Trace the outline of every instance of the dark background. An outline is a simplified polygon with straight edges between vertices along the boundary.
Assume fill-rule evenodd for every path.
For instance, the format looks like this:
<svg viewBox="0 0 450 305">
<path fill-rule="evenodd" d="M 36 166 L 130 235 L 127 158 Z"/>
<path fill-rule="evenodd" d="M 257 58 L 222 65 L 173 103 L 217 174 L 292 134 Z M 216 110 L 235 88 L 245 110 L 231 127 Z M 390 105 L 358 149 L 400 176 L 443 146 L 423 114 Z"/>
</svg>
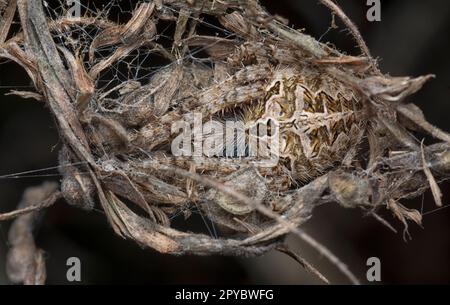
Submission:
<svg viewBox="0 0 450 305">
<path fill-rule="evenodd" d="M 69 207 L 62 201 L 48 211 L 39 229 L 37 242 L 47 253 L 48 284 L 66 284 L 66 259 L 74 255 L 82 260 L 82 283 L 122 283 L 231 284 L 302 284 L 319 282 L 283 254 L 271 253 L 259 258 L 241 259 L 226 257 L 176 257 L 161 255 L 149 249 L 141 249 L 132 242 L 122 240 L 113 233 L 101 211 L 85 212 Z M 319 208 L 304 229 L 338 255 L 364 281 L 366 270 L 366 260 L 373 256 L 379 257 L 382 264 L 382 282 L 391 284 L 450 283 L 450 209 L 444 208 L 437 211 L 429 192 L 423 197 L 402 204 L 424 210 L 423 229 L 411 223 L 410 230 L 413 240 L 406 242 L 402 239 L 402 224 L 385 214 L 400 232 L 396 235 L 371 218 L 365 217 L 360 211 L 344 209 L 335 205 L 329 205 Z M 382 70 L 394 76 L 434 74 L 438 77 L 410 100 L 420 106 L 429 120 L 446 131 L 450 131 L 450 63 L 448 34 L 450 30 L 450 2 L 443 0 L 408 0 L 382 1 L 382 21 L 371 23 L 366 20 L 366 0 L 340 0 L 338 2 L 359 27 L 373 55 L 379 58 Z M 26 74 L 11 63 L 2 63 L 0 69 L 0 175 L 56 166 L 59 146 L 58 135 L 53 119 L 42 103 L 3 95 L 12 89 L 31 85 Z M 331 21 L 331 14 L 315 0 L 263 0 L 270 11 L 288 18 L 296 28 L 305 28 L 307 33 L 334 43 L 340 49 L 350 54 L 359 54 L 354 42 L 340 22 L 338 29 L 327 32 Z M 44 173 L 52 176 L 15 179 L 0 179 L 0 213 L 12 210 L 19 201 L 25 188 L 49 179 L 58 181 L 57 170 Z M 330 278 L 333 283 L 347 283 L 343 276 L 314 250 L 294 238 L 290 238 L 291 245 Z M 1 223 L 0 228 L 0 283 L 8 283 L 4 269 L 9 223 Z M 444 205 L 450 198 L 449 185 L 443 185 Z M 196 226 L 204 226 L 200 220 Z"/>
</svg>

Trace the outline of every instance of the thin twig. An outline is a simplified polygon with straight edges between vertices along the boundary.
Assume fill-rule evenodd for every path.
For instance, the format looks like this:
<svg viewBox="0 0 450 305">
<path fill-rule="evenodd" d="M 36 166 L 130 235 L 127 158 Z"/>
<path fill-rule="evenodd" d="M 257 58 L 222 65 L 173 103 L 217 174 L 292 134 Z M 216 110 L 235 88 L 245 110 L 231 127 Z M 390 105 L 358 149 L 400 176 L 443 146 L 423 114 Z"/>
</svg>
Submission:
<svg viewBox="0 0 450 305">
<path fill-rule="evenodd" d="M 22 215 L 28 214 L 32 212 L 36 212 L 49 207 L 53 205 L 56 201 L 62 197 L 61 193 L 59 191 L 55 191 L 55 192 L 48 197 L 48 198 L 41 202 L 25 208 L 6 213 L 2 214 L 0 214 L 0 221 L 5 221 L 13 219 L 18 217 Z"/>
<path fill-rule="evenodd" d="M 357 27 L 343 11 L 338 5 L 331 0 L 320 0 L 321 3 L 327 7 L 339 17 L 344 23 L 348 28 L 350 30 L 364 55 L 369 58 L 372 58 L 369 49 L 364 40 Z"/>
<path fill-rule="evenodd" d="M 388 229 L 397 234 L 398 232 L 392 225 L 383 218 L 374 212 L 372 210 L 369 215 L 373 217 L 374 217 L 375 221 L 376 220 L 388 228 Z"/>
<path fill-rule="evenodd" d="M 277 247 L 276 250 L 289 256 L 299 263 L 307 272 L 309 272 L 317 277 L 318 279 L 327 284 L 330 284 L 329 280 L 313 266 L 311 264 L 298 254 L 293 251 L 286 245 L 282 245 Z"/>
</svg>

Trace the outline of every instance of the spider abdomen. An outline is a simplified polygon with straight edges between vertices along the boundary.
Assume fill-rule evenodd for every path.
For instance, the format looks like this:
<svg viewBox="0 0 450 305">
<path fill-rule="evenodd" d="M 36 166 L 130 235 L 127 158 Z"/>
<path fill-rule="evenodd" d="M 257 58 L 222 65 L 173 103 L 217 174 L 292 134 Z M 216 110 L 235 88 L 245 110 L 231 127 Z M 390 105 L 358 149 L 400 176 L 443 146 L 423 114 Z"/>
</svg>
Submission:
<svg viewBox="0 0 450 305">
<path fill-rule="evenodd" d="M 318 175 L 345 157 L 346 153 L 354 146 L 358 145 L 363 122 L 360 115 L 361 103 L 353 92 L 332 78 L 316 74 L 312 75 L 299 73 L 291 68 L 275 71 L 273 79 L 267 85 L 265 98 L 252 104 L 252 106 L 245 109 L 243 116 L 247 126 L 262 119 L 276 121 L 279 129 L 279 149 L 280 165 L 286 168 L 295 180 L 306 181 Z"/>
</svg>

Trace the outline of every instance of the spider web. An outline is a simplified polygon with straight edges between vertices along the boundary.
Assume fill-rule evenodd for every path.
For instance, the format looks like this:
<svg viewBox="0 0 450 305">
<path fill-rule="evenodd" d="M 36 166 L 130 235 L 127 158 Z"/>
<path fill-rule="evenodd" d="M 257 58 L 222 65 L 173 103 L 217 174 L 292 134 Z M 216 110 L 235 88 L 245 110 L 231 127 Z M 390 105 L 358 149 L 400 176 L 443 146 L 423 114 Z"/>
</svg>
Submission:
<svg viewBox="0 0 450 305">
<path fill-rule="evenodd" d="M 99 103 L 93 107 L 105 109 L 114 108 L 119 101 L 122 89 L 128 85 L 139 87 L 147 85 L 158 72 L 180 62 L 190 62 L 209 67 L 213 65 L 210 59 L 203 52 L 207 47 L 187 49 L 183 55 L 177 57 L 175 61 L 171 61 L 161 56 L 155 46 L 144 45 L 133 49 L 102 71 L 96 82 L 95 95 L 92 103 Z M 121 44 L 102 47 L 94 50 L 94 57 L 90 60 L 89 55 L 91 45 L 95 38 L 104 30 L 94 23 L 86 24 L 73 22 L 70 26 L 56 26 L 52 33 L 57 46 L 66 48 L 73 54 L 77 54 L 83 61 L 85 69 L 89 71 L 101 62 L 106 60 L 120 48 Z M 134 12 L 142 2 L 127 0 L 115 0 L 111 1 L 81 1 L 81 13 L 80 17 L 119 25 L 123 25 L 130 19 Z M 175 23 L 158 20 L 157 26 L 157 35 L 154 39 L 155 44 L 165 49 L 169 53 L 173 54 Z M 73 18 L 69 13 L 68 1 L 61 0 L 45 3 L 46 14 L 56 25 L 62 24 L 63 20 Z M 213 222 L 208 220 L 196 204 L 185 207 L 171 216 L 171 220 L 187 213 L 199 214 L 210 236 L 217 238 L 217 231 Z M 191 16 L 190 21 L 194 20 L 200 25 L 196 30 L 210 33 L 212 30 L 215 35 L 230 38 L 235 38 L 235 34 L 229 32 L 219 26 Z M 176 9 L 165 6 L 166 12 L 176 17 L 180 14 Z M 103 97 L 100 101 L 95 99 L 99 97 Z"/>
<path fill-rule="evenodd" d="M 66 48 L 73 54 L 77 54 L 82 58 L 85 68 L 88 72 L 94 67 L 111 56 L 119 48 L 120 44 L 102 47 L 95 50 L 93 60 L 89 59 L 90 47 L 94 39 L 105 29 L 97 25 L 102 23 L 108 25 L 123 25 L 132 17 L 133 13 L 142 2 L 130 0 L 95 1 L 91 0 L 79 1 L 81 18 L 95 20 L 91 23 L 79 23 L 75 22 L 62 26 L 64 20 L 73 20 L 77 18 L 70 15 L 70 9 L 73 2 L 66 0 L 49 0 L 43 2 L 47 17 L 53 22 L 52 35 L 57 46 Z M 212 45 L 199 48 L 189 48 L 175 61 L 171 61 L 160 55 L 157 49 L 153 46 L 144 45 L 133 49 L 102 71 L 96 82 L 94 103 L 98 102 L 95 97 L 104 96 L 104 102 L 113 103 L 108 105 L 95 105 L 103 108 L 114 107 L 120 97 L 122 88 L 130 83 L 136 86 L 143 86 L 148 84 L 154 75 L 180 61 L 211 67 L 213 63 L 203 51 Z M 242 37 L 230 32 L 207 18 L 190 16 L 189 19 L 198 23 L 197 33 L 221 37 L 229 39 L 242 39 Z M 169 52 L 173 53 L 175 22 L 160 21 L 157 25 L 157 35 L 153 40 Z M 57 171 L 61 166 L 4 175 L 0 176 L 0 180 L 45 177 L 58 177 L 62 175 Z M 209 226 L 206 218 L 195 204 L 183 208 L 171 216 L 172 220 L 187 212 L 200 215 L 210 235 L 217 237 L 217 233 L 213 223 Z M 172 14 L 175 18 L 179 16 L 180 12 L 170 6 L 163 6 L 167 13 Z M 422 210 L 423 216 L 441 211 L 449 206 L 427 211 Z M 79 165 L 75 163 L 69 165 Z"/>
<path fill-rule="evenodd" d="M 146 85 L 157 72 L 174 64 L 158 55 L 154 47 L 141 47 L 135 49 L 115 62 L 102 72 L 96 83 L 96 97 L 106 93 L 112 102 L 120 95 L 119 91 L 126 83 L 136 83 L 141 86 Z M 95 51 L 94 61 L 90 61 L 88 56 L 91 43 L 103 29 L 93 24 L 88 25 L 72 23 L 68 26 L 53 27 L 51 32 L 57 46 L 66 48 L 73 54 L 79 54 L 87 71 L 91 70 L 93 67 L 113 54 L 119 46 L 102 47 Z M 111 1 L 80 1 L 81 7 L 81 17 L 87 19 L 102 20 L 109 23 L 124 24 L 129 20 L 139 3 L 131 0 L 113 0 Z M 69 16 L 70 1 L 64 0 L 49 1 L 43 1 L 46 16 L 56 25 L 74 16 Z M 0 175 L 0 180 L 15 179 L 44 178 L 61 177 L 59 170 L 62 166 L 57 166 L 8 174 Z M 158 42 L 170 51 L 173 41 L 174 24 L 162 22 L 158 26 Z M 196 205 L 189 205 L 170 217 L 174 219 L 186 212 L 200 215 L 209 234 L 217 238 L 217 232 L 213 223 L 210 224 Z M 195 57 L 204 50 L 198 48 L 193 50 L 188 50 L 181 60 L 188 60 L 204 65 L 209 65 L 208 59 Z M 196 18 L 209 29 L 213 29 L 228 37 L 232 35 L 219 27 Z M 9 249 L 5 231 L 0 223 L 1 239 Z M 166 9 L 176 16 L 178 12 L 166 6 Z M 74 165 L 81 165 L 78 163 L 72 163 L 63 166 Z"/>
<path fill-rule="evenodd" d="M 211 61 L 202 53 L 207 47 L 190 49 L 180 58 L 171 62 L 159 55 L 156 47 L 144 46 L 135 49 L 111 64 L 101 74 L 96 84 L 96 95 L 99 96 L 105 93 L 112 99 L 116 98 L 121 87 L 131 82 L 138 83 L 142 86 L 148 84 L 151 78 L 159 71 L 181 61 L 189 61 L 204 65 L 212 65 Z M 75 54 L 80 54 L 87 71 L 91 70 L 94 66 L 106 59 L 118 49 L 118 45 L 102 47 L 95 50 L 93 61 L 89 61 L 88 56 L 91 44 L 96 36 L 103 30 L 99 26 L 74 24 L 70 26 L 57 28 L 53 33 L 56 44 L 65 47 Z M 81 18 L 91 18 L 97 20 L 101 20 L 121 25 L 125 24 L 130 18 L 139 5 L 143 3 L 129 0 L 95 1 L 80 1 L 81 7 Z M 173 54 L 173 35 L 175 28 L 175 22 L 167 22 L 159 20 L 157 26 L 157 34 L 153 41 Z M 48 17 L 57 23 L 74 17 L 69 15 L 68 6 L 65 0 L 47 1 L 45 6 Z M 228 38 L 237 36 L 235 34 L 202 19 L 190 16 L 189 18 L 196 21 L 201 25 L 198 30 L 214 31 L 216 36 L 222 36 Z M 179 11 L 167 6 L 163 7 L 175 17 L 179 16 Z"/>
</svg>

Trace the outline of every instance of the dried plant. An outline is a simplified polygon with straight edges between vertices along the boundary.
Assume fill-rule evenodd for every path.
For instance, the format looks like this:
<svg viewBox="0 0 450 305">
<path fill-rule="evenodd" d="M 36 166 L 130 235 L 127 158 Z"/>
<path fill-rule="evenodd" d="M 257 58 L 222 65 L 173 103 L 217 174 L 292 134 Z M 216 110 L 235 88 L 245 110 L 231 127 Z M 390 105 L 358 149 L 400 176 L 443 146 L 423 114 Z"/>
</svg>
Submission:
<svg viewBox="0 0 450 305">
<path fill-rule="evenodd" d="M 139 1 L 126 21 L 116 22 L 111 14 L 121 3 L 113 1 L 102 11 L 88 11 L 79 18 L 68 17 L 62 5 L 59 10 L 46 11 L 42 1 L 2 0 L 0 4 L 0 58 L 14 61 L 26 70 L 36 89 L 32 92 L 12 91 L 16 95 L 43 101 L 55 117 L 63 143 L 59 163 L 63 177 L 60 189 L 48 184 L 27 192 L 17 211 L 0 215 L 0 220 L 17 218 L 10 233 L 12 247 L 8 259 L 9 276 L 14 282 L 39 283 L 45 282 L 45 264 L 30 234 L 34 215 L 63 196 L 69 204 L 90 210 L 98 201 L 116 234 L 163 253 L 176 254 L 255 256 L 276 249 L 291 256 L 326 282 L 326 278 L 284 244 L 285 235 L 293 233 L 320 251 L 356 284 L 357 279 L 340 260 L 300 229 L 318 205 L 335 202 L 347 208 L 359 208 L 389 226 L 376 212 L 385 207 L 404 223 L 406 235 L 409 220 L 421 224 L 421 214 L 402 205 L 399 200 L 415 197 L 431 188 L 437 205 L 442 205 L 438 183 L 450 175 L 450 136 L 427 122 L 419 109 L 408 101 L 408 97 L 418 91 L 432 75 L 415 78 L 386 76 L 380 72 L 357 28 L 332 0 L 321 0 L 349 29 L 363 53 L 359 56 L 344 55 L 336 49 L 286 25 L 286 21 L 265 11 L 256 0 L 169 0 Z M 280 124 L 281 145 L 278 165 L 269 167 L 241 158 L 194 158 L 173 156 L 170 146 L 175 136 L 171 131 L 172 123 L 179 120 L 194 124 L 194 113 L 200 113 L 204 120 L 240 117 L 250 127 L 263 120 L 277 120 Z M 219 238 L 176 230 L 170 226 L 170 217 L 182 212 L 187 217 L 193 205 L 212 221 L 231 232 Z M 410 133 L 413 129 L 443 142 L 426 147 Z M 10 36 L 10 28 L 17 8 L 22 29 L 16 34 Z"/>
</svg>

